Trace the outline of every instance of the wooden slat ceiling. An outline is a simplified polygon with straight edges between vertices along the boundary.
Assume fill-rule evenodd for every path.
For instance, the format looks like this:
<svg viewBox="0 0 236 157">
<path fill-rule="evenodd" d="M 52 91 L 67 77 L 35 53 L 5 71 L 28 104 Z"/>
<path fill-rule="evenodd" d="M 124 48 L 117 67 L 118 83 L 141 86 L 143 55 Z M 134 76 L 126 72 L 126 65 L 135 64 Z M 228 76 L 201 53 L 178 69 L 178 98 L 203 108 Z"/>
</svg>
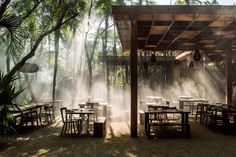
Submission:
<svg viewBox="0 0 236 157">
<path fill-rule="evenodd" d="M 224 51 L 226 43 L 230 40 L 234 41 L 236 37 L 236 6 L 175 6 L 113 6 L 112 11 L 122 45 L 124 50 L 130 50 L 131 34 L 131 26 L 130 19 L 135 17 L 137 25 L 137 37 L 138 49 L 143 50 L 157 51 L 168 50 L 182 50 L 182 51 L 199 49 L 203 50 L 211 56 L 216 56 L 218 53 L 220 57 Z M 233 42 L 232 49 L 236 49 L 236 43 Z"/>
</svg>

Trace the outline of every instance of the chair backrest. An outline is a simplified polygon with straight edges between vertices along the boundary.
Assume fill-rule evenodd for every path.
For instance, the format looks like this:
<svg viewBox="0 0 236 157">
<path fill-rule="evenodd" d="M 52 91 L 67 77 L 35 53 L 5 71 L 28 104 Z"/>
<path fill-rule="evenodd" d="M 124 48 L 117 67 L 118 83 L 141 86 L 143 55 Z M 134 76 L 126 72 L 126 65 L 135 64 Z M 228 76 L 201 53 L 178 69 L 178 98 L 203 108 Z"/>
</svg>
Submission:
<svg viewBox="0 0 236 157">
<path fill-rule="evenodd" d="M 63 124 L 65 121 L 66 116 L 65 118 L 66 114 L 67 113 L 65 113 L 67 109 L 67 107 L 64 107 L 60 108 L 60 109 L 62 120 Z"/>
<path fill-rule="evenodd" d="M 47 112 L 49 112 L 51 105 L 52 104 L 45 103 L 44 106 L 44 110 Z"/>
<path fill-rule="evenodd" d="M 38 116 L 39 115 L 42 113 L 42 106 L 41 105 L 37 105 L 36 108 Z"/>
</svg>

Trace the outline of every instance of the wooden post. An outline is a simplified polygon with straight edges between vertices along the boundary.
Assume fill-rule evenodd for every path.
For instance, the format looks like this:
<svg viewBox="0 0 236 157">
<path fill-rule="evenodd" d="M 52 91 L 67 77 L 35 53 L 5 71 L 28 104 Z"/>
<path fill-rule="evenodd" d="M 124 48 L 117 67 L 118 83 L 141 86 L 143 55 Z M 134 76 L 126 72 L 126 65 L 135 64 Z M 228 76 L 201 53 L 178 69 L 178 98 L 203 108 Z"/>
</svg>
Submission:
<svg viewBox="0 0 236 157">
<path fill-rule="evenodd" d="M 206 74 L 206 57 L 207 55 L 205 49 L 203 53 L 202 53 L 203 67 L 203 72 L 204 80 L 207 79 Z M 206 88 L 204 85 L 203 90 L 204 88 L 203 94 L 203 98 L 206 98 Z"/>
<path fill-rule="evenodd" d="M 110 86 L 109 73 L 109 66 L 107 62 L 106 63 L 106 74 L 107 86 Z"/>
<path fill-rule="evenodd" d="M 225 49 L 226 54 L 225 59 L 225 66 L 226 82 L 226 92 L 225 103 L 229 106 L 233 105 L 232 104 L 232 41 L 229 41 L 227 46 Z"/>
<path fill-rule="evenodd" d="M 135 17 L 131 17 L 131 46 L 130 59 L 131 83 L 131 137 L 137 137 L 137 26 L 136 22 Z"/>
</svg>

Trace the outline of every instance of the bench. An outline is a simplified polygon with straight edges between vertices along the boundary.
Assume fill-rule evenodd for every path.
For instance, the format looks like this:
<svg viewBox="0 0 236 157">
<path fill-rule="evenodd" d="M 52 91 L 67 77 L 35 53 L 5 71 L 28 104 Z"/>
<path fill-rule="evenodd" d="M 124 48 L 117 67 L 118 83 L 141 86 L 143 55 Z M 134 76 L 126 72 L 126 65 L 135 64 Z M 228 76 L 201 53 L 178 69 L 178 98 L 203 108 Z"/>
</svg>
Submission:
<svg viewBox="0 0 236 157">
<path fill-rule="evenodd" d="M 106 117 L 97 117 L 96 121 L 94 123 L 94 127 L 93 136 L 96 137 L 104 137 L 106 134 Z"/>
</svg>

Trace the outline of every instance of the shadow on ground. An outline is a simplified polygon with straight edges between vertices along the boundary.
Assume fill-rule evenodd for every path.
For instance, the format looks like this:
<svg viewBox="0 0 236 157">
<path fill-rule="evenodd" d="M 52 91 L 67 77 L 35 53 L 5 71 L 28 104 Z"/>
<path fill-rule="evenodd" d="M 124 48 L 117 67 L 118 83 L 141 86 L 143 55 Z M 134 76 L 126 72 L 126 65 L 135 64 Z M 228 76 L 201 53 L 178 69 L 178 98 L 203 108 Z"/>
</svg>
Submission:
<svg viewBox="0 0 236 157">
<path fill-rule="evenodd" d="M 234 157 L 236 153 L 236 136 L 228 136 L 224 135 L 219 132 L 214 132 L 203 126 L 192 123 L 191 126 L 191 139 L 179 138 L 157 138 L 149 140 L 143 135 L 137 138 L 131 138 L 129 135 L 129 123 L 125 122 L 112 122 L 107 128 L 107 135 L 105 138 L 83 137 L 59 136 L 61 128 L 61 124 L 55 124 L 38 130 L 33 132 L 29 132 L 21 134 L 8 145 L 0 149 L 0 156 L 12 157 L 15 156 L 43 156 L 78 157 L 106 157 L 104 156 L 115 157 L 131 156 L 152 157 L 156 156 L 159 157 L 200 157 L 198 156 L 207 157 Z"/>
</svg>

